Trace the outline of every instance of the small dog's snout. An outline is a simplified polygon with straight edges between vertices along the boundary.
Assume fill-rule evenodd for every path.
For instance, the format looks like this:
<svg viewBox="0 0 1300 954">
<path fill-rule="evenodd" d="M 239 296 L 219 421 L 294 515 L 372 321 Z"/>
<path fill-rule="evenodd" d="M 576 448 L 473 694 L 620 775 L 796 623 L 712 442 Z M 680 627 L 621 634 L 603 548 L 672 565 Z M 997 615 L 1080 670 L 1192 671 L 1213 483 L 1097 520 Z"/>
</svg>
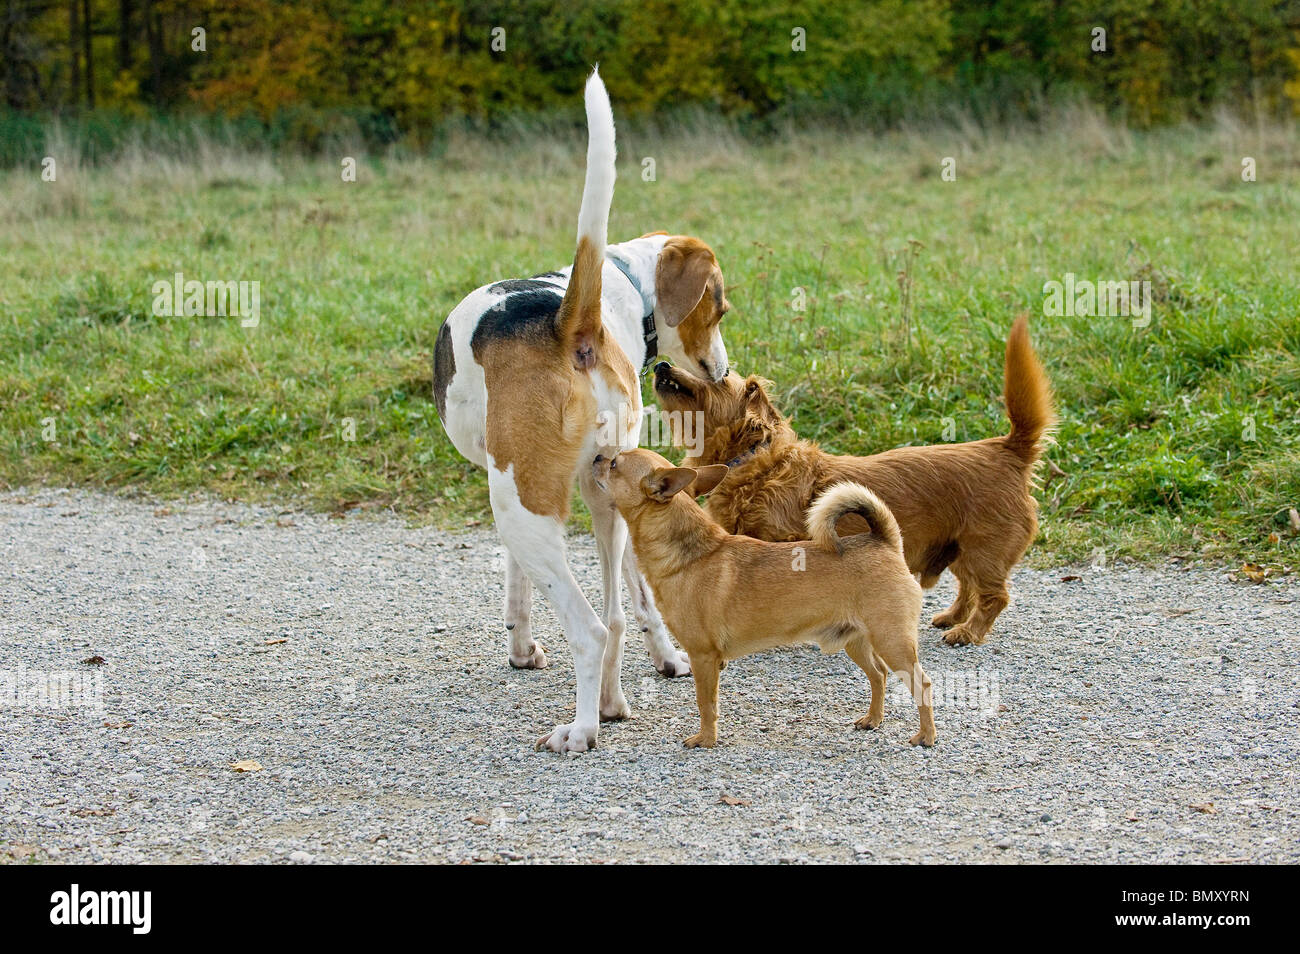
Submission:
<svg viewBox="0 0 1300 954">
<path fill-rule="evenodd" d="M 666 372 L 671 366 L 668 362 L 660 361 L 654 365 L 653 371 L 657 374 Z"/>
</svg>

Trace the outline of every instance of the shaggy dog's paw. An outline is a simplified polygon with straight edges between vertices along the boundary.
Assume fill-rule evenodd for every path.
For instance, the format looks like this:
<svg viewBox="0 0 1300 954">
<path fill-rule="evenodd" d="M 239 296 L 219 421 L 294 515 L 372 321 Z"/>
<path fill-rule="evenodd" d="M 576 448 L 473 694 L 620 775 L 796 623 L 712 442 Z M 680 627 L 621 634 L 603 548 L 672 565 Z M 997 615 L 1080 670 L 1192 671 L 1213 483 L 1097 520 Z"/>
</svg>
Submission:
<svg viewBox="0 0 1300 954">
<path fill-rule="evenodd" d="M 967 624 L 960 624 L 949 630 L 943 637 L 943 641 L 950 646 L 979 645 L 985 642 L 986 636 L 976 634 Z"/>
<path fill-rule="evenodd" d="M 932 626 L 943 629 L 947 629 L 956 625 L 962 621 L 962 615 L 950 609 L 937 614 L 932 617 Z"/>
</svg>

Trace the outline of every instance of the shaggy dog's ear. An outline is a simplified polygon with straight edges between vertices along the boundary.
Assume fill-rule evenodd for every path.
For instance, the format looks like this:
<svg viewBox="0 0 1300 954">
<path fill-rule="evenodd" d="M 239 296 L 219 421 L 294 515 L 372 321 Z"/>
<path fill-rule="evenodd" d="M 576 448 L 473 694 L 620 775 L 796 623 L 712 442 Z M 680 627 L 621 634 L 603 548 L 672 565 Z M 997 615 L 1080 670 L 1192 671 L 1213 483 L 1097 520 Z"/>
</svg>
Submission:
<svg viewBox="0 0 1300 954">
<path fill-rule="evenodd" d="M 715 488 L 726 476 L 729 470 L 727 464 L 711 464 L 698 469 L 693 492 L 696 496 L 707 494 Z"/>
<path fill-rule="evenodd" d="M 781 416 L 768 397 L 767 390 L 773 383 L 755 375 L 750 375 L 746 380 L 744 387 L 744 398 L 745 406 L 750 413 L 762 420 L 775 423 L 781 421 Z"/>
<path fill-rule="evenodd" d="M 642 479 L 642 488 L 647 497 L 662 503 L 667 503 L 678 493 L 690 486 L 697 479 L 697 472 L 689 468 L 659 468 Z"/>
</svg>

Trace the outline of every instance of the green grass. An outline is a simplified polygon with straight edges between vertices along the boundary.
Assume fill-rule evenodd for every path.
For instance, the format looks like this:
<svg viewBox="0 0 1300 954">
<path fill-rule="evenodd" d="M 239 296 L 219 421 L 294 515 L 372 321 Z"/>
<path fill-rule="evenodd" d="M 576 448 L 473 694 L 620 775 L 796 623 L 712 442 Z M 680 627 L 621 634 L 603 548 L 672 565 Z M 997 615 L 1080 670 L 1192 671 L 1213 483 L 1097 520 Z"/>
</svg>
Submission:
<svg viewBox="0 0 1300 954">
<path fill-rule="evenodd" d="M 870 452 L 908 443 L 940 442 L 948 418 L 959 441 L 1003 433 L 1001 347 L 1013 315 L 1024 310 L 1056 391 L 1062 421 L 1042 499 L 1038 562 L 1083 559 L 1099 548 L 1111 559 L 1294 562 L 1297 547 L 1286 513 L 1300 502 L 1300 148 L 1293 129 L 1218 125 L 1129 134 L 1082 110 L 1038 130 L 986 131 L 970 124 L 881 135 L 797 131 L 757 145 L 708 125 L 657 136 L 651 127 L 621 131 L 622 167 L 609 234 L 617 240 L 657 228 L 700 235 L 718 251 L 735 308 L 724 326 L 734 366 L 768 376 L 799 431 L 835 452 Z M 0 484 L 129 487 L 164 497 L 199 491 L 236 499 L 289 500 L 325 508 L 383 505 L 447 527 L 489 518 L 484 477 L 449 446 L 429 394 L 429 356 L 441 320 L 465 292 L 488 280 L 534 273 L 569 261 L 581 181 L 582 144 L 536 136 L 516 142 L 456 139 L 437 160 L 361 157 L 360 182 L 342 183 L 336 162 L 198 150 L 182 159 L 136 153 L 99 167 L 79 166 L 74 145 L 63 150 L 57 183 L 40 182 L 38 168 L 0 175 Z M 1139 330 L 1124 318 L 1045 318 L 1042 284 L 1070 273 L 1094 280 L 1150 279 L 1160 295 L 1150 327 Z M 261 281 L 261 326 L 245 330 L 236 318 L 154 318 L 150 286 L 179 270 L 189 278 Z M 1259 182 L 1240 181 L 1241 156 L 1257 158 Z M 957 182 L 939 181 L 942 157 L 957 158 Z M 640 178 L 643 156 L 656 158 L 657 182 Z M 794 287 L 807 289 L 807 311 L 790 307 Z M 355 421 L 356 441 L 341 439 L 345 418 Z"/>
</svg>

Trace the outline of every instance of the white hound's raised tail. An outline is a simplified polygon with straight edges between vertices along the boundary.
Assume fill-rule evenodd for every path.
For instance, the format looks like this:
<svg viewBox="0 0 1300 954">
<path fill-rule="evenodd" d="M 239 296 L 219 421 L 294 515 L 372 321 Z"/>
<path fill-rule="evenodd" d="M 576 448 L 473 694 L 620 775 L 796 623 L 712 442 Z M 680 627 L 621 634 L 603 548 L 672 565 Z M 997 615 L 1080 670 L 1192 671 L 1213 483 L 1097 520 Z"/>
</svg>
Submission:
<svg viewBox="0 0 1300 954">
<path fill-rule="evenodd" d="M 556 318 L 558 335 L 577 370 L 588 371 L 595 367 L 599 357 L 603 335 L 601 321 L 602 271 L 607 241 L 607 225 L 614 189 L 616 149 L 612 110 L 607 93 L 597 71 L 594 70 L 586 85 L 585 100 L 589 136 L 585 180 L 578 225 L 577 244 L 571 278 Z"/>
<path fill-rule="evenodd" d="M 614 190 L 616 150 L 614 120 L 610 100 L 596 68 L 588 79 L 585 89 L 585 106 L 588 128 L 588 141 L 586 174 L 579 219 L 577 239 L 588 238 L 603 257 L 607 241 L 607 224 Z"/>
</svg>

